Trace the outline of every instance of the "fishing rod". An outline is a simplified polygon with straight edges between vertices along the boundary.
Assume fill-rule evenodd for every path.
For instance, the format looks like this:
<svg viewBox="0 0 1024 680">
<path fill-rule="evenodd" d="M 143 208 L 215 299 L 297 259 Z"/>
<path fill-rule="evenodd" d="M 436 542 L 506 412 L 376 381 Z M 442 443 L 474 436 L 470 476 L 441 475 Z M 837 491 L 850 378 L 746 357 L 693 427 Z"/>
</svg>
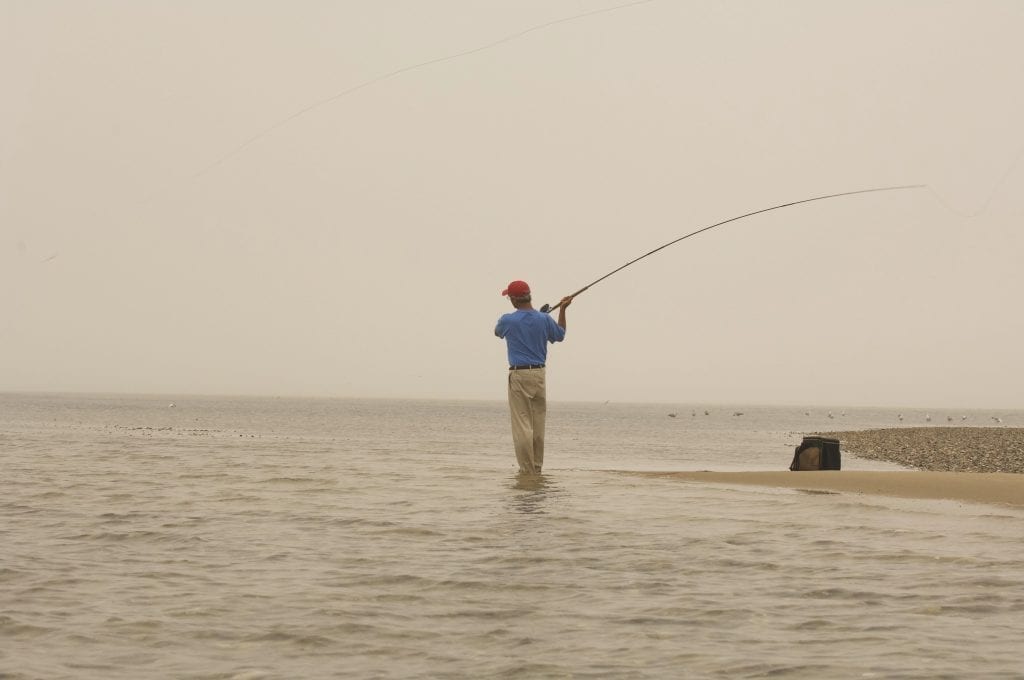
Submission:
<svg viewBox="0 0 1024 680">
<path fill-rule="evenodd" d="M 800 204 L 840 197 L 875 192 L 914 189 L 927 188 L 923 183 L 916 185 L 908 185 L 872 188 L 826 195 L 781 204 L 740 215 L 702 228 L 687 234 L 662 245 L 622 265 L 580 289 L 568 297 L 573 298 L 584 292 L 589 288 L 631 265 L 674 244 L 696 235 L 738 220 L 767 212 Z M 559 308 L 562 303 L 552 305 L 544 304 L 539 311 L 546 313 L 552 312 Z"/>
</svg>

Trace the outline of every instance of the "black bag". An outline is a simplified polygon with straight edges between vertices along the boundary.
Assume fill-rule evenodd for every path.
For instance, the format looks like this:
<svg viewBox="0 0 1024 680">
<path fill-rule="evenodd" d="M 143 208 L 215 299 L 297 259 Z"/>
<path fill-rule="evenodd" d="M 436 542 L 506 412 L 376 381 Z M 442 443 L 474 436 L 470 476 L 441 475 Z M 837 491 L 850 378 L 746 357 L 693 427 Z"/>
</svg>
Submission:
<svg viewBox="0 0 1024 680">
<path fill-rule="evenodd" d="M 803 437 L 802 443 L 796 447 L 793 460 L 789 469 L 793 471 L 820 470 L 841 470 L 840 443 L 838 439 L 816 436 Z"/>
</svg>

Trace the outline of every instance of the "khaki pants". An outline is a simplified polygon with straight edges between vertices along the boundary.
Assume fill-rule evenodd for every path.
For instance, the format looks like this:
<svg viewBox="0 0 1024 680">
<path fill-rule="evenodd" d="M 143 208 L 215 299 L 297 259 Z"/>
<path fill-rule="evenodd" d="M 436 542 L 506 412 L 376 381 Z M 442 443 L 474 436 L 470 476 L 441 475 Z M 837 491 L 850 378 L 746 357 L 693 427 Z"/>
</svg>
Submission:
<svg viewBox="0 0 1024 680">
<path fill-rule="evenodd" d="M 545 368 L 534 369 L 510 370 L 508 380 L 508 398 L 510 410 L 513 441 L 520 472 L 531 474 L 539 474 L 542 468 L 544 453 L 544 433 L 546 417 L 546 397 Z"/>
</svg>

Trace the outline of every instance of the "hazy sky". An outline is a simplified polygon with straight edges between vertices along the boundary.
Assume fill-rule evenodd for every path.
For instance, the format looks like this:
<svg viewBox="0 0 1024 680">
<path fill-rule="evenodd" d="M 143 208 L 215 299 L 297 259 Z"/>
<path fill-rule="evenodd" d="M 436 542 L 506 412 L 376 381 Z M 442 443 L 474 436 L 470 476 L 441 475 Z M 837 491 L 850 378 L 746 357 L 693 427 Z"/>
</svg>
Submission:
<svg viewBox="0 0 1024 680">
<path fill-rule="evenodd" d="M 635 257 L 695 229 L 750 211 L 818 195 L 889 185 L 926 183 L 930 189 L 879 193 L 816 202 L 741 220 L 668 248 L 596 285 L 570 307 L 568 337 L 549 354 L 549 399 L 566 400 L 1024 408 L 1021 295 L 1024 290 L 1024 1 L 648 1 L 616 9 L 616 0 L 399 0 L 150 2 L 0 0 L 0 391 L 29 390 L 504 399 L 505 344 L 492 336 L 496 318 L 511 308 L 499 293 L 512 278 L 530 281 L 538 303 L 556 301 Z"/>
</svg>

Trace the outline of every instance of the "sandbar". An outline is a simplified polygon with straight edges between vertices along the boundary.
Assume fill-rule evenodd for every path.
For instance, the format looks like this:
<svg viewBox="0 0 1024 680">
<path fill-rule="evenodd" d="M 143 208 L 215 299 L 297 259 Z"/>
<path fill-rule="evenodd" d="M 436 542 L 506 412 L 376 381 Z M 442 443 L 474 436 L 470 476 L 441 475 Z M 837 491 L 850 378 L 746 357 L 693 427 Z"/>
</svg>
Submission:
<svg viewBox="0 0 1024 680">
<path fill-rule="evenodd" d="M 870 494 L 909 498 L 936 499 L 1024 507 L 1024 428 L 998 427 L 938 427 L 901 427 L 852 431 L 816 433 L 840 439 L 843 460 L 849 456 L 894 463 L 910 469 L 897 471 L 830 470 L 826 471 L 707 471 L 639 472 L 635 474 L 700 482 L 763 486 L 825 492 Z"/>
<path fill-rule="evenodd" d="M 932 499 L 1024 507 L 1024 475 L 1012 473 L 980 473 L 933 471 L 752 471 L 748 472 L 718 471 L 635 472 L 636 475 L 668 478 L 686 481 L 736 485 L 748 485 L 841 493 L 854 493 L 909 498 Z"/>
</svg>

